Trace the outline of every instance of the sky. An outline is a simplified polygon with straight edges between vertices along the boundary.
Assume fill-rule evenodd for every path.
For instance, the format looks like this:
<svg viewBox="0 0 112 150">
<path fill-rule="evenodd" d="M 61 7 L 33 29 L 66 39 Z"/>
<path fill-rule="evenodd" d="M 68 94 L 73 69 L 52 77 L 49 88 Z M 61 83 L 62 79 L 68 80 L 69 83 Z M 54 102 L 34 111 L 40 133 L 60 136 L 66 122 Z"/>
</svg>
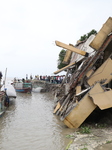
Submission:
<svg viewBox="0 0 112 150">
<path fill-rule="evenodd" d="M 7 77 L 25 78 L 27 73 L 29 78 L 30 74 L 34 77 L 36 75 L 52 75 L 56 70 L 57 72 L 58 56 L 62 48 L 55 45 L 55 41 L 57 40 L 66 44 L 72 43 L 71 44 L 75 45 L 82 35 L 89 33 L 93 28 L 98 32 L 109 17 L 112 17 L 112 0 L 101 1 L 103 0 L 1 0 L 0 3 L 0 63 L 0 72 L 1 70 L 4 77 L 7 69 Z"/>
</svg>

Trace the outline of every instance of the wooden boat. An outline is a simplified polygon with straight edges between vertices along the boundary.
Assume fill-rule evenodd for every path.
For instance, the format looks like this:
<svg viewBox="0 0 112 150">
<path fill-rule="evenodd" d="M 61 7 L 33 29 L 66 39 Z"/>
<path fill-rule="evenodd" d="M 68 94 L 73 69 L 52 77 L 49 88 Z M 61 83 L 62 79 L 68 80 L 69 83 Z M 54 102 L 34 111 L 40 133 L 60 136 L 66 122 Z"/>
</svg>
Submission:
<svg viewBox="0 0 112 150">
<path fill-rule="evenodd" d="M 0 91 L 0 116 L 1 118 L 4 113 L 5 113 L 6 109 L 10 106 L 10 103 L 12 98 L 16 98 L 16 96 L 14 93 L 15 96 L 12 95 L 8 96 L 7 93 L 9 94 L 10 93 L 5 90 L 2 91 Z"/>
<path fill-rule="evenodd" d="M 32 83 L 30 82 L 31 83 L 23 82 L 14 82 L 13 85 L 16 91 L 16 92 L 25 93 L 31 93 L 32 89 Z"/>
<path fill-rule="evenodd" d="M 6 96 L 5 98 L 5 92 L 0 91 L 0 118 L 4 113 L 6 108 L 5 105 L 5 100 Z"/>
</svg>

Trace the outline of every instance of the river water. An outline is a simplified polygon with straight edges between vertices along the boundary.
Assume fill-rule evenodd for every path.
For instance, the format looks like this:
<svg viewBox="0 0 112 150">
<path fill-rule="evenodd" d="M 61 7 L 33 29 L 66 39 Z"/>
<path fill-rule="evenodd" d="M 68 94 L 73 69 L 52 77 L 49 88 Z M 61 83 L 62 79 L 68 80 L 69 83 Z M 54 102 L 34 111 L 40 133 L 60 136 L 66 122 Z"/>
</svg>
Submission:
<svg viewBox="0 0 112 150">
<path fill-rule="evenodd" d="M 31 96 L 30 94 L 17 93 L 17 97 L 16 99 L 12 101 L 12 103 L 5 113 L 0 119 L 0 150 L 65 150 L 65 149 L 67 145 L 70 141 L 65 137 L 73 132 L 74 131 L 68 128 L 60 121 L 58 119 L 53 113 L 54 101 L 54 97 L 49 93 L 41 93 L 37 91 L 36 92 L 32 92 Z"/>
</svg>

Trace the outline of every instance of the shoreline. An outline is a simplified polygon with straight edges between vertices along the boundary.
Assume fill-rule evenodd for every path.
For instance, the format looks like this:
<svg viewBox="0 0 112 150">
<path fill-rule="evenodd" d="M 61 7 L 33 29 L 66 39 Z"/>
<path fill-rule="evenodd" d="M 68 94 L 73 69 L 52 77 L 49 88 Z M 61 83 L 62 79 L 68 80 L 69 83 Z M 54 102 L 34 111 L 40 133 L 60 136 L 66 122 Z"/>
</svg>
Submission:
<svg viewBox="0 0 112 150">
<path fill-rule="evenodd" d="M 112 148 L 112 130 L 111 123 L 109 119 L 110 119 L 111 115 L 109 116 L 108 114 L 108 118 L 105 119 L 105 117 L 100 120 L 102 121 L 98 123 L 98 124 L 93 121 L 93 123 L 89 124 L 90 123 L 85 123 L 85 122 L 77 129 L 76 129 L 75 133 L 74 130 L 72 135 L 70 135 L 72 141 L 66 150 L 108 150 L 106 149 L 111 150 Z M 58 86 L 56 85 L 52 85 L 52 87 L 50 87 L 49 92 L 51 92 L 51 93 L 54 97 L 54 104 L 55 102 L 55 95 L 58 89 L 59 91 L 60 87 L 58 84 Z M 80 133 L 80 131 L 83 126 L 88 127 L 88 125 L 91 129 L 91 133 L 88 134 L 84 133 L 85 134 Z M 105 124 L 106 123 L 108 124 Z"/>
<path fill-rule="evenodd" d="M 91 129 L 91 133 L 87 134 L 83 134 L 79 132 L 77 132 L 77 131 L 72 134 L 72 137 L 74 137 L 74 139 L 68 150 L 103 150 L 109 149 L 107 150 L 111 150 L 112 146 L 111 148 L 112 144 L 112 127 L 108 127 L 104 128 L 93 128 Z M 107 148 L 105 149 L 105 146 Z"/>
</svg>

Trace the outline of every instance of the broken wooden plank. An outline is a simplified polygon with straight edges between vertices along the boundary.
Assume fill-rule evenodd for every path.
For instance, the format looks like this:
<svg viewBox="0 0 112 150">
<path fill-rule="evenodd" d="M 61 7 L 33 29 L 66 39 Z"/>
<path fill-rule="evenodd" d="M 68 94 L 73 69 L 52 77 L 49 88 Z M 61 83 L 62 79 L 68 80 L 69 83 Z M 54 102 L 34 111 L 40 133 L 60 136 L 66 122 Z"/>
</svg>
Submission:
<svg viewBox="0 0 112 150">
<path fill-rule="evenodd" d="M 100 30 L 96 36 L 90 44 L 90 47 L 94 48 L 95 50 L 99 50 L 102 45 L 107 37 L 112 31 L 112 17 L 109 17 L 105 24 L 103 26 Z"/>
<path fill-rule="evenodd" d="M 79 49 L 76 48 L 70 45 L 68 45 L 58 41 L 55 41 L 56 45 L 58 46 L 66 49 L 79 54 L 83 56 L 86 56 L 87 58 L 88 54 L 88 53 Z"/>
<path fill-rule="evenodd" d="M 66 70 L 67 69 L 71 66 L 75 64 L 75 63 L 76 62 L 72 63 L 58 70 L 53 73 L 56 74 L 57 74 L 61 72 L 62 71 Z"/>
<path fill-rule="evenodd" d="M 94 83 L 98 81 L 104 80 L 106 81 L 102 84 L 106 84 L 109 83 L 109 82 L 112 78 L 112 62 L 111 58 L 108 58 L 95 72 L 90 78 L 88 81 L 87 81 L 90 86 L 94 84 Z"/>
<path fill-rule="evenodd" d="M 64 124 L 68 126 L 70 128 L 78 128 L 85 120 L 94 110 L 94 109 L 98 106 L 94 104 L 89 95 L 91 94 L 103 92 L 103 90 L 98 82 L 87 94 L 83 97 L 73 109 L 64 120 Z"/>
<path fill-rule="evenodd" d="M 83 99 L 83 100 L 80 101 L 70 113 L 66 118 L 65 116 L 64 123 L 64 124 L 68 126 L 70 128 L 78 128 L 84 121 L 92 112 L 96 107 L 96 105 L 91 101 L 90 96 L 89 98 L 87 93 L 86 95 Z"/>
<path fill-rule="evenodd" d="M 66 50 L 66 52 L 63 62 L 63 64 L 68 64 L 72 53 L 72 51 L 68 50 Z"/>
<path fill-rule="evenodd" d="M 94 94 L 90 94 L 90 96 L 93 100 L 94 104 L 95 104 L 102 110 L 107 109 L 112 107 L 112 90 L 104 92 Z"/>
<path fill-rule="evenodd" d="M 80 93 L 81 91 L 81 86 L 79 85 L 77 86 L 76 87 L 76 94 Z"/>
<path fill-rule="evenodd" d="M 61 107 L 60 102 L 58 102 L 53 112 L 53 113 L 57 113 L 55 112 Z"/>
<path fill-rule="evenodd" d="M 67 95 L 67 97 L 65 99 L 64 98 L 62 102 L 60 102 L 61 105 L 60 108 L 57 110 L 56 115 L 60 115 L 61 112 L 63 112 L 64 108 L 68 102 L 71 96 L 71 93 L 69 95 Z M 62 104 L 61 103 L 62 103 Z"/>
</svg>

